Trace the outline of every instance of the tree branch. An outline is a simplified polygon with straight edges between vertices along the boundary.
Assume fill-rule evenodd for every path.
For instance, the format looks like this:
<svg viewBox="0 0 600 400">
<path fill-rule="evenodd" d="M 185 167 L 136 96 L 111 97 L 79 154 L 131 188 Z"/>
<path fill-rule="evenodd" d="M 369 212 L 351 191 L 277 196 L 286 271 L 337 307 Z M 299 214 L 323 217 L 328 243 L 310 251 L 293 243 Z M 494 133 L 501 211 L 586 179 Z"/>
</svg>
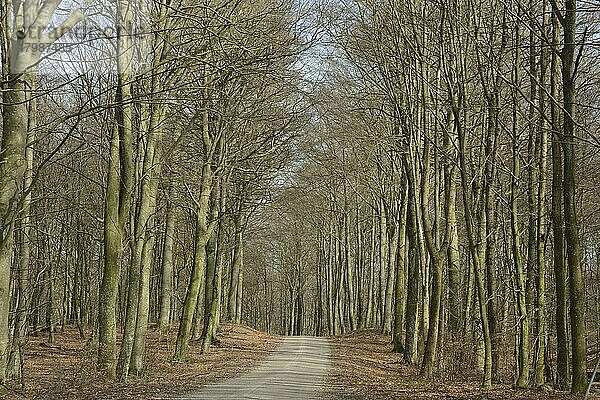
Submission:
<svg viewBox="0 0 600 400">
<path fill-rule="evenodd" d="M 552 10 L 557 17 L 562 27 L 563 26 L 564 28 L 565 24 L 565 20 L 564 17 L 560 12 L 558 5 L 556 2 L 556 0 L 550 0 L 550 1 L 552 5 Z"/>
</svg>

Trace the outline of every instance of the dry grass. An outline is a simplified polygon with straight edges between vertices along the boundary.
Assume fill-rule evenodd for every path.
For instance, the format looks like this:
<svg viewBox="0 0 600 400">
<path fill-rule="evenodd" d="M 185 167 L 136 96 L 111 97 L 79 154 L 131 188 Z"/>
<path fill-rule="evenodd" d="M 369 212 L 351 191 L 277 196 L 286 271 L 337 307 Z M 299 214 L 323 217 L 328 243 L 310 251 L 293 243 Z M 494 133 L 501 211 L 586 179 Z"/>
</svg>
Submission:
<svg viewBox="0 0 600 400">
<path fill-rule="evenodd" d="M 390 338 L 374 330 L 363 330 L 346 335 L 333 337 L 331 341 L 336 361 L 328 379 L 330 389 L 326 396 L 327 399 L 341 400 L 370 399 L 483 399 L 489 400 L 512 399 L 578 399 L 582 398 L 549 389 L 543 391 L 533 390 L 517 390 L 506 384 L 496 385 L 490 390 L 482 390 L 477 379 L 479 375 L 469 371 L 460 375 L 441 377 L 432 382 L 421 378 L 417 367 L 404 364 L 401 355 L 393 353 Z M 600 399 L 598 395 L 589 398 Z"/>
<path fill-rule="evenodd" d="M 223 324 L 219 330 L 215 344 L 209 354 L 201 355 L 198 342 L 190 346 L 188 362 L 182 363 L 172 361 L 175 341 L 175 332 L 162 336 L 155 332 L 149 333 L 147 353 L 147 370 L 144 377 L 133 377 L 126 383 L 108 382 L 95 372 L 95 350 L 79 337 L 77 330 L 70 328 L 57 335 L 56 345 L 48 346 L 42 338 L 31 338 L 26 349 L 25 372 L 25 390 L 21 389 L 16 383 L 9 386 L 9 393 L 1 398 L 10 399 L 149 399 L 166 398 L 183 394 L 198 388 L 207 383 L 233 376 L 249 369 L 273 350 L 279 342 L 279 337 L 263 333 L 245 326 L 229 324 Z"/>
</svg>

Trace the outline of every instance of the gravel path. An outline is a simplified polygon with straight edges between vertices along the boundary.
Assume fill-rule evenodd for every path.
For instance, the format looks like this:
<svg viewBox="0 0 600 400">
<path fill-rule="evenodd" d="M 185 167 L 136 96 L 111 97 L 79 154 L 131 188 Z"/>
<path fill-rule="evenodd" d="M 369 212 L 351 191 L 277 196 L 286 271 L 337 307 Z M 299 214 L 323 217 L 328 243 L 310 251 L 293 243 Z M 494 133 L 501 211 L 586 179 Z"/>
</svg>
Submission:
<svg viewBox="0 0 600 400">
<path fill-rule="evenodd" d="M 328 370 L 331 364 L 331 353 L 327 339 L 310 337 L 287 337 L 277 348 L 274 353 L 270 355 L 257 367 L 248 373 L 217 383 L 208 385 L 196 392 L 183 398 L 187 399 L 262 399 L 266 400 L 309 399 L 316 399 L 320 397 Z"/>
</svg>

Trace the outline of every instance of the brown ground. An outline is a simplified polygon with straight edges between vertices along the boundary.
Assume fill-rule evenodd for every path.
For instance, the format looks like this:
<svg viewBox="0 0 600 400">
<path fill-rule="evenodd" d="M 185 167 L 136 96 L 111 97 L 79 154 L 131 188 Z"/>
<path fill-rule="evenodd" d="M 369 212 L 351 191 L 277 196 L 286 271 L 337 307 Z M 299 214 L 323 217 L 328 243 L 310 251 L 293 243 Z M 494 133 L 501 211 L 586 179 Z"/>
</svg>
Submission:
<svg viewBox="0 0 600 400">
<path fill-rule="evenodd" d="M 127 384 L 106 382 L 95 372 L 94 351 L 80 338 L 77 329 L 68 329 L 56 336 L 56 344 L 48 346 L 43 338 L 31 338 L 26 349 L 25 374 L 25 390 L 21 389 L 18 385 L 11 385 L 9 394 L 0 398 L 7 399 L 148 399 L 184 394 L 209 382 L 229 377 L 249 369 L 270 352 L 279 342 L 279 337 L 263 333 L 241 325 L 224 324 L 219 328 L 218 341 L 210 353 L 205 355 L 199 355 L 199 344 L 191 344 L 189 361 L 185 363 L 178 363 L 171 360 L 174 351 L 175 333 L 160 337 L 157 333 L 150 333 L 148 340 L 147 364 L 148 368 L 147 376 L 139 379 L 131 378 Z"/>
<path fill-rule="evenodd" d="M 26 349 L 25 378 L 25 389 L 21 389 L 16 383 L 11 384 L 9 393 L 0 399 L 141 399 L 162 398 L 184 394 L 210 382 L 230 377 L 249 369 L 268 354 L 281 341 L 278 336 L 266 334 L 241 325 L 223 324 L 219 330 L 217 342 L 209 354 L 200 355 L 197 343 L 190 346 L 190 360 L 184 364 L 171 361 L 174 348 L 175 333 L 160 337 L 157 333 L 150 333 L 148 344 L 148 374 L 140 379 L 131 378 L 127 384 L 104 381 L 95 371 L 93 349 L 80 339 L 76 329 L 70 328 L 57 335 L 56 344 L 49 346 L 43 338 L 31 338 Z M 543 391 L 513 389 L 510 385 L 495 385 L 494 389 L 486 391 L 479 388 L 477 373 L 462 370 L 454 365 L 447 366 L 448 375 L 432 382 L 419 378 L 417 367 L 405 365 L 400 355 L 392 353 L 389 337 L 381 335 L 376 330 L 365 330 L 331 338 L 332 351 L 335 356 L 334 366 L 328 378 L 329 391 L 324 398 L 332 400 L 379 399 L 484 399 L 489 400 L 512 399 L 580 399 L 551 389 Z M 598 400 L 600 396 L 589 397 Z"/>
<path fill-rule="evenodd" d="M 439 377 L 434 383 L 420 378 L 416 367 L 404 364 L 400 355 L 393 353 L 389 336 L 384 336 L 373 330 L 364 330 L 345 335 L 331 338 L 332 351 L 336 356 L 335 365 L 328 378 L 330 391 L 325 398 L 332 400 L 377 399 L 480 399 L 492 400 L 509 399 L 582 399 L 549 389 L 543 391 L 514 389 L 509 385 L 495 385 L 492 390 L 484 390 L 479 387 L 478 378 L 479 374 L 467 371 L 457 372 L 458 368 L 449 365 L 454 377 Z M 596 395 L 589 398 L 600 399 L 600 396 Z"/>
</svg>

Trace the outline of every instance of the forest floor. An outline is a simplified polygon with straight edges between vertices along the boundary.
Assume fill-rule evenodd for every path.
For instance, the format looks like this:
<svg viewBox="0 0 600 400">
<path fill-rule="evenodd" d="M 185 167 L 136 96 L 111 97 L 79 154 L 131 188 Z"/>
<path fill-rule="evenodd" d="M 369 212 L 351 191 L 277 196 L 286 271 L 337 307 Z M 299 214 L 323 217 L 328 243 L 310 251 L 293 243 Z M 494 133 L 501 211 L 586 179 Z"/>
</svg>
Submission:
<svg viewBox="0 0 600 400">
<path fill-rule="evenodd" d="M 543 399 L 550 400 L 583 398 L 547 388 L 543 390 L 523 390 L 513 388 L 510 384 L 498 384 L 489 390 L 481 389 L 479 382 L 480 374 L 466 369 L 462 370 L 459 365 L 448 366 L 452 371 L 441 375 L 433 382 L 421 378 L 417 367 L 405 364 L 400 354 L 393 353 L 389 336 L 385 336 L 374 330 L 362 330 L 348 334 L 331 338 L 332 353 L 334 354 L 335 363 L 328 377 L 329 394 L 325 397 L 329 400 L 388 399 L 473 399 L 489 400 L 512 399 Z M 600 396 L 596 393 L 589 398 L 599 400 Z M 509 383 L 512 379 L 507 375 L 506 379 Z"/>
<path fill-rule="evenodd" d="M 250 369 L 271 352 L 280 341 L 280 337 L 260 332 L 245 326 L 229 324 L 224 324 L 220 327 L 215 344 L 208 354 L 200 354 L 199 343 L 192 343 L 189 350 L 189 360 L 184 363 L 175 362 L 171 359 L 174 351 L 176 332 L 162 336 L 155 332 L 149 332 L 147 356 L 148 371 L 146 376 L 139 378 L 131 377 L 127 383 L 108 382 L 97 374 L 95 368 L 95 353 L 90 345 L 79 337 L 78 329 L 70 328 L 61 333 L 57 333 L 55 344 L 49 345 L 44 338 L 31 338 L 26 348 L 25 371 L 25 389 L 16 383 L 8 387 L 8 394 L 0 397 L 4 399 L 144 399 L 167 398 L 185 394 L 206 384 L 233 376 Z"/>
<path fill-rule="evenodd" d="M 81 339 L 76 328 L 68 328 L 57 334 L 55 344 L 49 345 L 44 337 L 31 337 L 26 348 L 24 389 L 14 381 L 8 388 L 9 392 L 0 399 L 164 399 L 189 394 L 205 384 L 223 380 L 250 370 L 271 353 L 281 341 L 281 337 L 260 332 L 242 325 L 224 324 L 220 327 L 215 344 L 207 355 L 200 354 L 198 343 L 191 343 L 188 363 L 172 362 L 176 332 L 161 336 L 155 332 L 149 332 L 147 356 L 148 373 L 142 378 L 131 377 L 128 383 L 117 383 L 104 380 L 95 370 L 95 351 L 85 339 Z M 460 367 L 458 360 L 432 382 L 419 377 L 417 367 L 404 364 L 401 355 L 392 352 L 391 339 L 375 330 L 363 330 L 329 339 L 334 362 L 327 378 L 325 400 L 390 399 L 481 399 L 489 400 L 512 399 L 543 399 L 552 400 L 581 398 L 547 388 L 543 390 L 517 390 L 508 384 L 496 384 L 490 391 L 479 388 L 479 373 Z M 510 373 L 505 371 L 505 381 L 511 382 Z M 598 392 L 589 399 L 600 400 Z"/>
</svg>

